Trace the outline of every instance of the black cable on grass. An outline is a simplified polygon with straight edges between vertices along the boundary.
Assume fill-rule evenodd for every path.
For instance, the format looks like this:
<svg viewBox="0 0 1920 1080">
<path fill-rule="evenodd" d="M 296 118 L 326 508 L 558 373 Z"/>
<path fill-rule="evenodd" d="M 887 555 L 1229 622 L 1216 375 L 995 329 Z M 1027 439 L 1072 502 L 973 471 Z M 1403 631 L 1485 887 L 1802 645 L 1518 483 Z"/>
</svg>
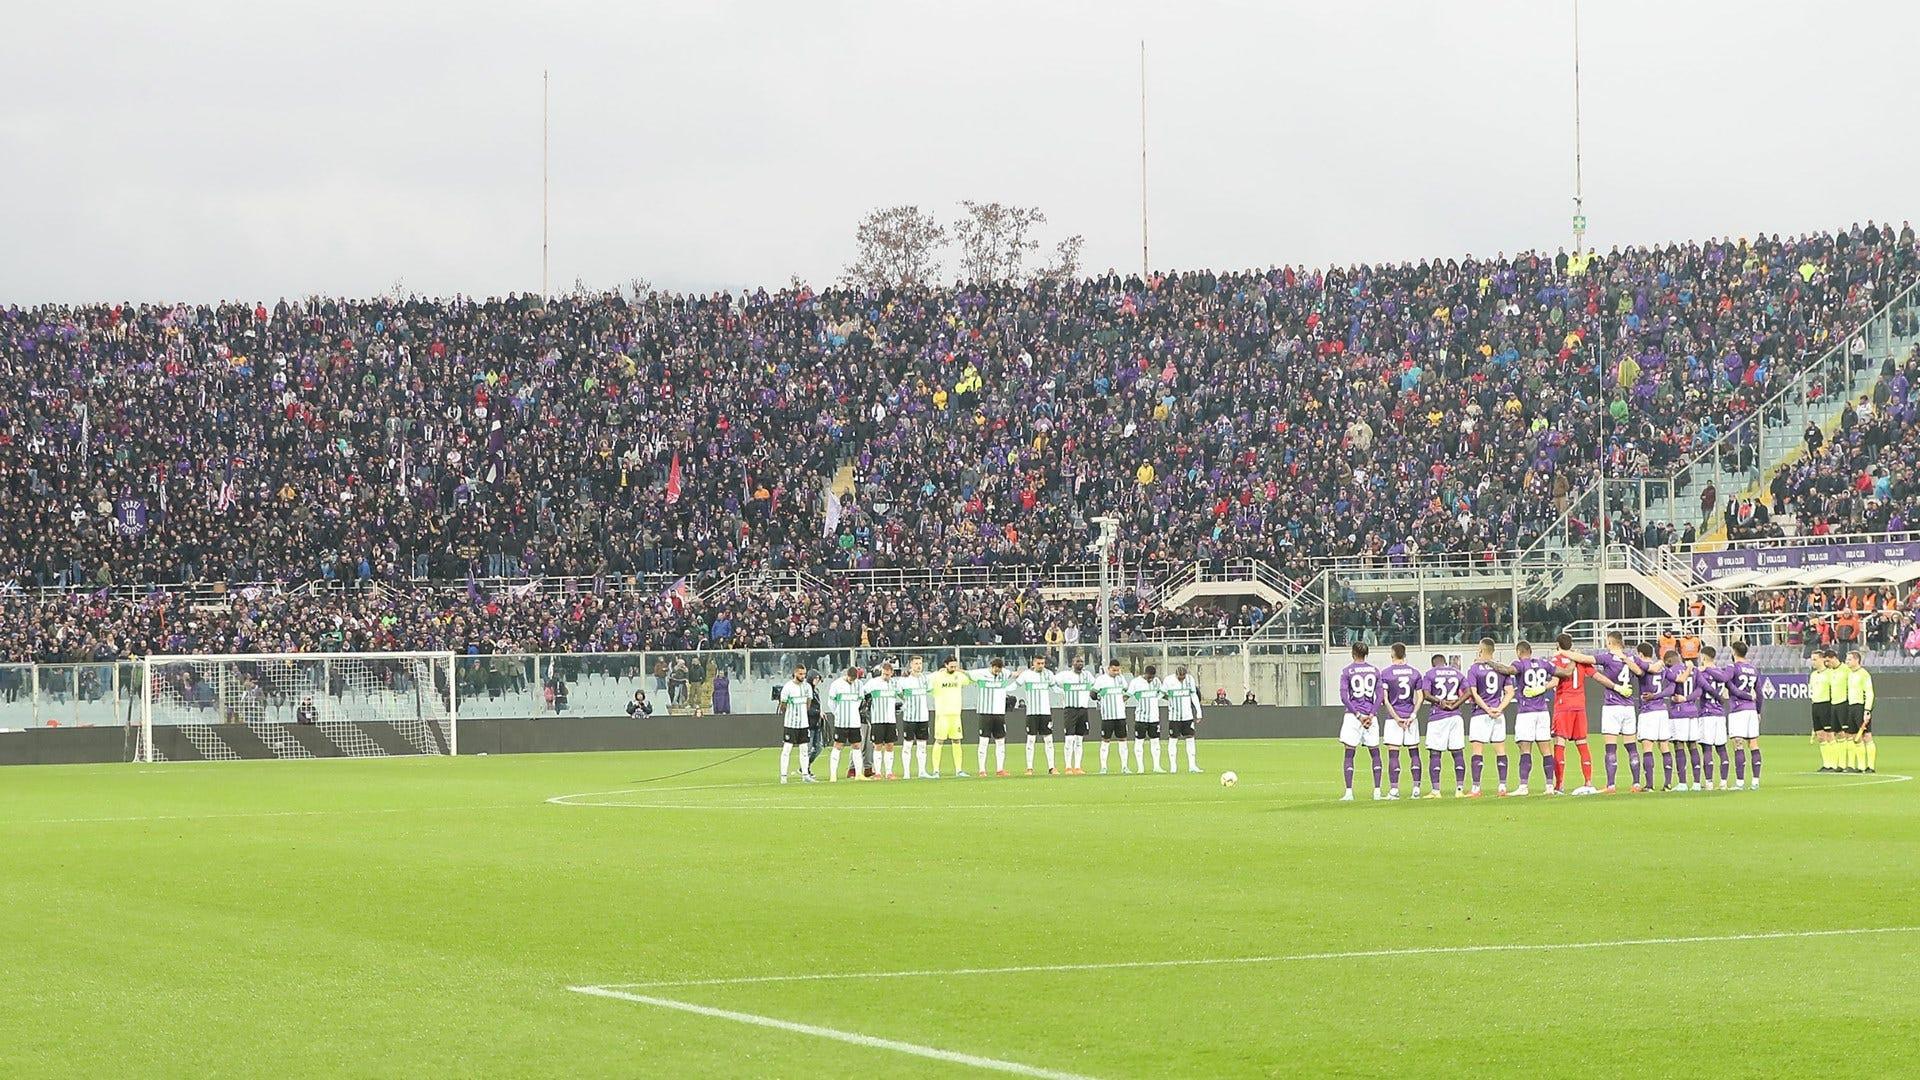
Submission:
<svg viewBox="0 0 1920 1080">
<path fill-rule="evenodd" d="M 754 747 L 720 760 L 672 773 L 650 778 L 630 781 L 630 783 L 639 784 L 651 783 L 684 776 L 734 762 L 767 748 L 764 747 Z"/>
</svg>

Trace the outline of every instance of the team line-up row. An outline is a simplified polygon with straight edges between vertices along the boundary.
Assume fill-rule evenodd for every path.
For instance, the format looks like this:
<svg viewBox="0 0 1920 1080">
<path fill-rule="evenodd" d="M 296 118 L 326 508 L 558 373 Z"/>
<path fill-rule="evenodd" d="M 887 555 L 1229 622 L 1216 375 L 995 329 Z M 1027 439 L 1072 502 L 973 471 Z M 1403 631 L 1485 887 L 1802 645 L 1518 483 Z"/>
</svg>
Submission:
<svg viewBox="0 0 1920 1080">
<path fill-rule="evenodd" d="M 1718 666 L 1716 649 L 1704 645 L 1692 656 L 1642 643 L 1629 650 L 1618 632 L 1608 634 L 1606 651 L 1596 656 L 1574 650 L 1570 636 L 1560 635 L 1551 658 L 1536 657 L 1530 642 L 1520 641 L 1512 664 L 1496 661 L 1493 639 L 1482 639 L 1476 659 L 1464 672 L 1437 654 L 1426 673 L 1406 664 L 1406 646 L 1392 645 L 1393 662 L 1382 668 L 1367 660 L 1368 646 L 1357 644 L 1341 676 L 1344 801 L 1352 801 L 1356 751 L 1363 746 L 1371 753 L 1375 799 L 1398 800 L 1402 749 L 1412 762 L 1412 797 L 1421 798 L 1420 711 L 1426 708 L 1427 798 L 1440 798 L 1442 753 L 1452 754 L 1456 797 L 1480 798 L 1486 746 L 1494 746 L 1499 796 L 1527 796 L 1533 757 L 1538 754 L 1548 795 L 1568 794 L 1568 746 L 1576 751 L 1584 782 L 1570 794 L 1615 794 L 1620 754 L 1626 754 L 1632 792 L 1714 790 L 1714 758 L 1719 762 L 1718 790 L 1745 790 L 1750 756 L 1753 789 L 1761 784 L 1759 671 L 1747 659 L 1746 641 L 1731 643 L 1732 662 Z M 1857 771 L 1873 771 L 1872 680 L 1855 651 L 1842 667 L 1838 655 L 1824 651 L 1815 661 L 1819 698 L 1842 703 L 1815 714 L 1829 736 L 1843 732 L 1860 753 Z M 1600 726 L 1605 743 L 1605 787 L 1594 788 L 1586 706 L 1587 680 L 1604 687 Z M 1514 707 L 1513 734 L 1519 750 L 1519 785 L 1508 790 L 1507 707 Z M 1382 746 L 1387 749 L 1387 789 L 1382 794 Z M 1656 784 L 1655 752 L 1662 768 Z M 1472 780 L 1467 786 L 1469 743 Z"/>
<path fill-rule="evenodd" d="M 780 782 L 787 782 L 797 747 L 801 781 L 814 782 L 808 754 L 812 707 L 822 706 L 833 724 L 829 777 L 838 781 L 842 753 L 849 753 L 855 775 L 862 775 L 862 744 L 870 739 L 875 757 L 870 774 L 875 779 L 940 778 L 944 748 L 952 747 L 954 777 L 1006 776 L 1007 715 L 1010 697 L 1020 694 L 1026 717 L 1026 775 L 1034 774 L 1037 748 L 1043 748 L 1047 775 L 1083 775 L 1084 744 L 1096 706 L 1101 724 L 1100 773 L 1108 773 L 1110 751 L 1119 743 L 1121 773 L 1146 772 L 1149 750 L 1153 772 L 1177 771 L 1177 748 L 1184 741 L 1188 772 L 1199 773 L 1195 732 L 1203 717 L 1200 689 L 1184 665 L 1162 678 L 1151 665 L 1139 676 L 1127 677 L 1116 660 L 1098 675 L 1087 670 L 1085 658 L 1074 658 L 1070 670 L 1051 672 L 1044 657 L 1034 657 L 1028 670 L 1015 672 L 996 657 L 986 669 L 964 670 L 950 657 L 940 670 L 928 674 L 920 657 L 913 657 L 903 674 L 888 660 L 872 678 L 851 666 L 819 693 L 808 680 L 804 664 L 778 690 L 783 720 Z M 977 775 L 965 772 L 961 758 L 963 695 L 968 686 L 977 687 Z M 1063 757 L 1056 757 L 1052 715 L 1057 704 L 1064 710 Z M 1132 709 L 1132 766 L 1128 768 L 1128 709 Z M 862 708 L 869 714 L 863 739 Z"/>
</svg>

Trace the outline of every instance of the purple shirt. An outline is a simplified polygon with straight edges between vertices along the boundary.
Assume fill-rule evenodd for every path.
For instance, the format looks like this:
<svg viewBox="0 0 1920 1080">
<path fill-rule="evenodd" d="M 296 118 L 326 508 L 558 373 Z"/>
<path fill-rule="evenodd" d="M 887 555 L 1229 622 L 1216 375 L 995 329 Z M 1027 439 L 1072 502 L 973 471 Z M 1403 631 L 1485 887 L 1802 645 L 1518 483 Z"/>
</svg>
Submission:
<svg viewBox="0 0 1920 1080">
<path fill-rule="evenodd" d="M 1430 700 L 1429 720 L 1457 718 L 1461 715 L 1461 706 L 1457 705 L 1450 707 L 1441 702 L 1458 698 L 1466 698 L 1470 686 L 1464 673 L 1452 666 L 1444 666 L 1431 669 L 1425 676 L 1422 687 Z"/>
<path fill-rule="evenodd" d="M 1616 684 L 1617 688 L 1607 688 L 1604 693 L 1603 706 L 1629 706 L 1633 705 L 1634 681 L 1635 677 L 1628 667 L 1628 658 L 1623 655 L 1617 656 L 1609 651 L 1600 653 L 1596 658 L 1598 671 Z"/>
<path fill-rule="evenodd" d="M 1529 713 L 1547 711 L 1552 708 L 1555 682 L 1554 675 L 1555 666 L 1551 661 L 1537 657 L 1524 657 L 1514 661 L 1515 676 L 1520 692 L 1517 697 L 1517 712 Z M 1530 697 L 1528 691 L 1534 691 Z"/>
<path fill-rule="evenodd" d="M 1509 677 L 1496 670 L 1491 664 L 1477 661 L 1469 667 L 1468 674 L 1472 687 L 1476 689 L 1490 712 L 1501 709 L 1500 700 L 1510 681 Z"/>
<path fill-rule="evenodd" d="M 1699 712 L 1703 716 L 1724 716 L 1726 711 L 1727 677 L 1724 669 L 1716 667 L 1704 667 L 1697 673 L 1697 680 L 1701 688 Z"/>
<path fill-rule="evenodd" d="M 1696 718 L 1700 711 L 1700 680 L 1689 664 L 1681 662 L 1666 669 L 1662 674 L 1663 692 L 1668 701 L 1668 713 L 1675 718 Z"/>
<path fill-rule="evenodd" d="M 1639 688 L 1641 700 L 1640 709 L 1643 714 L 1662 714 L 1668 712 L 1668 702 L 1666 698 L 1669 684 L 1666 675 L 1671 669 L 1655 672 L 1651 670 L 1653 661 L 1642 657 L 1639 662 L 1646 666 L 1648 674 L 1641 679 Z"/>
<path fill-rule="evenodd" d="M 1380 672 L 1371 662 L 1359 661 L 1349 664 L 1341 673 L 1339 690 L 1341 701 L 1346 711 L 1357 716 L 1371 716 L 1376 715 Z"/>
<path fill-rule="evenodd" d="M 1754 665 L 1746 661 L 1737 661 L 1726 669 L 1729 698 L 1728 707 L 1731 712 L 1761 712 L 1758 690 L 1759 673 Z"/>
<path fill-rule="evenodd" d="M 1390 716 L 1402 720 L 1411 718 L 1415 711 L 1415 693 L 1423 687 L 1421 672 L 1406 663 L 1395 663 L 1379 671 L 1380 696 Z"/>
</svg>

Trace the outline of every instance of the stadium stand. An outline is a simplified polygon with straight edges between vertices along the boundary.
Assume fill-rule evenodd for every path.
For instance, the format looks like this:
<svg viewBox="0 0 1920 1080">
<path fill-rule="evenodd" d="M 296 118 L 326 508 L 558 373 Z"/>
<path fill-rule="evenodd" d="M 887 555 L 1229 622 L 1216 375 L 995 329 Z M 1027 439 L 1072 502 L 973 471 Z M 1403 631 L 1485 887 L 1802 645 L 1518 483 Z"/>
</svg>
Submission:
<svg viewBox="0 0 1920 1080">
<path fill-rule="evenodd" d="M 1920 276 L 1913 230 L 1867 225 L 1831 233 L 1621 249 L 1585 262 L 1532 254 L 1374 266 L 900 290 L 431 300 L 313 300 L 209 306 L 107 305 L 0 310 L 0 581 L 11 586 L 1 638 L 7 660 L 191 649 L 430 647 L 556 651 L 735 643 L 1030 640 L 1092 623 L 1087 596 L 1046 588 L 1059 569 L 1082 563 L 1093 515 L 1123 518 L 1124 633 L 1250 628 L 1330 558 L 1497 554 L 1525 548 L 1555 526 L 1604 456 L 1611 476 L 1666 476 L 1721 439 L 1729 470 L 1756 480 L 1770 463 L 1755 410 Z M 1913 361 L 1906 359 L 1770 486 L 1774 512 L 1810 528 L 1886 529 L 1914 517 Z M 1263 602 L 1157 608 L 1151 586 L 1189 563 L 1263 563 L 1277 583 Z M 859 575 L 889 568 L 1028 570 L 976 590 L 858 587 Z M 1615 535 L 1652 547 L 1681 541 L 1675 525 L 1616 510 Z M 761 603 L 737 576 L 789 572 L 804 584 Z M 1442 621 L 1464 637 L 1485 620 L 1462 598 Z M 1361 602 L 1344 608 L 1357 623 L 1391 628 L 1396 613 Z M 1563 614 L 1544 601 L 1521 617 L 1550 624 Z"/>
</svg>

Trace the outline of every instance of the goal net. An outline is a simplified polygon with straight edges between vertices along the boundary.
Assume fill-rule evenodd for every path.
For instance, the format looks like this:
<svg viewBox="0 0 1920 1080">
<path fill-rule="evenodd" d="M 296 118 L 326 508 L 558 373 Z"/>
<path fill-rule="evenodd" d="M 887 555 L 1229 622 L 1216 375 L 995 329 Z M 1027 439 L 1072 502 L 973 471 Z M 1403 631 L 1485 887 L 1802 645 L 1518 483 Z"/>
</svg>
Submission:
<svg viewBox="0 0 1920 1080">
<path fill-rule="evenodd" d="M 343 757 L 457 754 L 457 736 L 452 654 L 448 653 L 346 653 L 342 654 L 241 654 L 218 656 L 150 656 L 140 663 L 143 677 L 129 755 L 138 761 Z"/>
</svg>

